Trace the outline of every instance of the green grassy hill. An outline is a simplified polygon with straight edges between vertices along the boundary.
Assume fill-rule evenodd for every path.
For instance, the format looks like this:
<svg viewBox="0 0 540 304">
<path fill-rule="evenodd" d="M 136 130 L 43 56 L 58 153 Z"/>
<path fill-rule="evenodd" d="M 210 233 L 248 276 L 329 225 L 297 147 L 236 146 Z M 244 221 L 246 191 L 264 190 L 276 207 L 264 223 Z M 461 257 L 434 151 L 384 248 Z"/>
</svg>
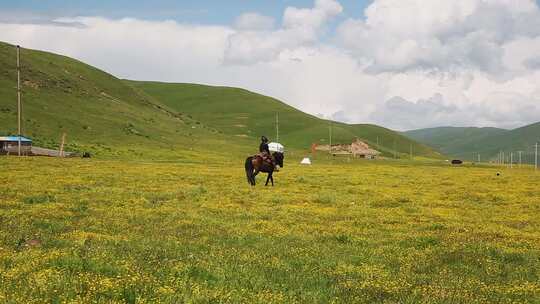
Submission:
<svg viewBox="0 0 540 304">
<path fill-rule="evenodd" d="M 526 162 L 530 163 L 534 163 L 534 147 L 535 143 L 540 142 L 540 122 L 511 130 L 502 134 L 488 137 L 485 138 L 478 143 L 478 150 L 485 155 L 490 155 L 493 159 L 501 150 L 508 155 L 511 152 L 517 155 L 517 151 L 523 151 L 526 157 L 525 158 Z"/>
<path fill-rule="evenodd" d="M 134 87 L 146 93 L 167 106 L 179 112 L 186 113 L 191 117 L 221 131 L 230 136 L 257 139 L 262 133 L 275 140 L 276 134 L 275 126 L 277 114 L 279 117 L 279 139 L 285 146 L 300 149 L 309 149 L 312 143 L 328 143 L 330 122 L 302 112 L 278 100 L 241 89 L 225 87 L 215 87 L 193 84 L 125 81 Z M 358 124 L 354 125 L 336 122 L 332 122 L 332 137 L 333 143 L 349 143 L 357 137 L 365 141 L 388 156 L 393 156 L 395 151 L 399 157 L 408 157 L 412 145 L 414 155 L 432 158 L 440 158 L 439 154 L 426 146 L 413 141 L 398 133 L 382 127 L 366 124 Z"/>
<path fill-rule="evenodd" d="M 171 109 L 109 74 L 71 58 L 45 52 L 23 49 L 21 53 L 23 105 L 23 134 L 32 138 L 36 145 L 54 148 L 58 146 L 62 133 L 67 133 L 68 149 L 79 151 L 91 151 L 95 153 L 107 155 L 116 154 L 168 154 L 199 149 L 208 150 L 217 144 L 224 143 L 226 138 L 217 131 Z M 0 43 L 0 65 L 2 69 L 0 76 L 0 134 L 16 134 L 16 52 L 14 46 Z"/>
<path fill-rule="evenodd" d="M 323 142 L 327 140 L 329 122 L 299 111 L 277 100 L 240 89 L 186 84 L 170 84 L 121 80 L 107 73 L 76 60 L 64 56 L 33 50 L 21 49 L 23 104 L 23 134 L 32 138 L 36 145 L 52 148 L 58 147 L 62 134 L 67 133 L 68 150 L 88 151 L 103 155 L 172 155 L 185 154 L 187 158 L 198 151 L 217 151 L 247 153 L 256 149 L 259 136 L 264 133 L 273 139 L 276 112 L 280 115 L 280 139 L 288 148 L 307 150 L 313 142 Z M 417 143 L 393 131 L 373 125 L 352 125 L 333 123 L 334 142 L 349 142 L 358 136 L 376 146 L 377 138 L 381 144 L 378 148 L 388 156 L 393 155 L 395 146 L 399 157 L 408 154 L 411 145 L 416 156 L 435 158 L 439 156 L 432 149 Z M 13 45 L 0 43 L 0 135 L 16 134 L 16 51 Z"/>
<path fill-rule="evenodd" d="M 479 152 L 484 159 L 495 159 L 500 151 L 508 153 L 521 151 L 527 155 L 527 162 L 532 162 L 533 147 L 536 142 L 540 141 L 540 123 L 537 123 L 512 130 L 507 130 L 495 128 L 462 128 L 446 127 L 416 130 L 404 132 L 404 135 L 408 136 L 413 139 L 431 146 L 446 154 L 466 159 L 475 160 Z"/>
<path fill-rule="evenodd" d="M 472 154 L 473 153 L 479 150 L 478 143 L 487 137 L 504 134 L 509 131 L 503 129 L 493 128 L 459 127 L 438 127 L 434 128 L 431 128 L 407 131 L 402 133 L 406 136 L 430 146 L 440 151 L 445 154 L 460 158 L 470 159 Z"/>
</svg>

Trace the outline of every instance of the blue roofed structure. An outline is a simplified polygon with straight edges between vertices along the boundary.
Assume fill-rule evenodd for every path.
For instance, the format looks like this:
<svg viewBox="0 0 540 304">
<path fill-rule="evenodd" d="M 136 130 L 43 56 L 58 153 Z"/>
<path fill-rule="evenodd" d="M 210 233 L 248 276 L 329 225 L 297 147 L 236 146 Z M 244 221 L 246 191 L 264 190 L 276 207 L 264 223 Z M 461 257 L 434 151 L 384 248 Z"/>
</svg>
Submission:
<svg viewBox="0 0 540 304">
<path fill-rule="evenodd" d="M 10 141 L 14 141 L 18 142 L 19 138 L 19 136 L 0 136 L 0 142 Z M 21 136 L 21 142 L 32 142 L 32 140 L 28 138 Z"/>
<path fill-rule="evenodd" d="M 18 154 L 19 139 L 21 144 L 21 153 L 24 155 L 30 155 L 32 152 L 32 140 L 28 138 L 21 136 L 0 136 L 0 154 Z"/>
</svg>

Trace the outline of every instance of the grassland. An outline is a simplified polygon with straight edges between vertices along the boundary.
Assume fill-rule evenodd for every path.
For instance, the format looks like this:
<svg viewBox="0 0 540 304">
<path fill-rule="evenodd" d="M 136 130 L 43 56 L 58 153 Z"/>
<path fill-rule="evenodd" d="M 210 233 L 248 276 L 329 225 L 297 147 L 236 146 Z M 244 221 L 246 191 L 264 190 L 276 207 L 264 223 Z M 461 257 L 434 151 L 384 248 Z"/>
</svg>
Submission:
<svg viewBox="0 0 540 304">
<path fill-rule="evenodd" d="M 23 49 L 24 134 L 33 138 L 36 144 L 56 148 L 62 133 L 68 133 L 68 150 L 94 152 L 92 160 L 0 157 L 0 303 L 289 303 L 540 303 L 540 198 L 537 189 L 538 176 L 529 169 L 506 169 L 477 166 L 453 168 L 439 162 L 367 161 L 330 160 L 320 155 L 309 168 L 297 164 L 312 142 L 325 142 L 329 122 L 304 113 L 274 99 L 240 89 L 184 84 L 125 81 L 78 61 L 54 54 Z M 243 169 L 243 158 L 255 150 L 259 134 L 273 135 L 275 113 L 280 113 L 282 141 L 288 149 L 285 168 L 275 177 L 276 187 L 248 187 Z M 347 142 L 359 136 L 387 155 L 407 156 L 411 145 L 418 158 L 441 158 L 435 151 L 380 126 L 333 123 L 334 142 Z M 0 133 L 13 134 L 16 125 L 14 47 L 0 42 Z"/>
<path fill-rule="evenodd" d="M 438 163 L 375 162 L 316 159 L 313 167 L 301 167 L 289 157 L 284 169 L 276 175 L 276 187 L 248 188 L 240 159 L 217 157 L 195 161 L 132 161 L 30 158 L 0 158 L 0 303 L 9 303 L 411 303 L 540 303 L 540 199 L 538 191 L 538 175 L 529 169 L 508 169 L 474 166 L 454 168 Z"/>
</svg>

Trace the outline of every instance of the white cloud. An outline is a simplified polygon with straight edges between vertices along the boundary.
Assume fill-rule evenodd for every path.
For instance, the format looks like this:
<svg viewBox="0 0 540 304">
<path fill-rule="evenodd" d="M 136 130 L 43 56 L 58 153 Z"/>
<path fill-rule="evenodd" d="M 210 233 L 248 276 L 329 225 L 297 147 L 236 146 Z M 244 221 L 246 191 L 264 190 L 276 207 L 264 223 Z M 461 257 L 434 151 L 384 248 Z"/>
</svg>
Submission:
<svg viewBox="0 0 540 304">
<path fill-rule="evenodd" d="M 335 32 L 328 26 L 343 10 L 339 2 L 332 0 L 316 0 L 311 8 L 287 8 L 279 25 L 271 18 L 255 13 L 241 14 L 231 26 L 181 24 L 173 21 L 146 21 L 128 18 L 116 20 L 98 17 L 60 18 L 52 20 L 27 21 L 0 20 L 0 40 L 74 57 L 124 78 L 239 86 L 278 98 L 307 112 L 350 122 L 372 122 L 398 129 L 416 128 L 443 125 L 465 125 L 515 127 L 540 120 L 540 14 L 537 2 L 526 0 L 459 0 L 453 1 L 431 0 L 375 0 L 365 12 L 365 19 L 346 19 Z"/>
<path fill-rule="evenodd" d="M 279 29 L 271 31 L 269 27 L 258 26 L 254 26 L 253 23 L 260 23 L 263 18 L 259 15 L 244 15 L 239 18 L 236 23 L 239 30 L 230 36 L 224 60 L 226 64 L 244 64 L 248 65 L 260 62 L 268 62 L 276 59 L 279 55 L 283 51 L 314 44 L 318 42 L 318 37 L 326 23 L 341 13 L 343 9 L 337 1 L 333 0 L 316 0 L 313 8 L 309 9 L 301 9 L 293 7 L 289 7 L 285 10 L 283 18 L 283 26 Z M 237 25 L 242 22 L 242 26 Z"/>
<path fill-rule="evenodd" d="M 120 77 L 142 79 L 197 81 L 203 81 L 206 77 L 202 76 L 219 66 L 223 59 L 224 46 L 233 30 L 228 27 L 183 25 L 172 21 L 154 22 L 127 18 L 118 20 L 113 20 L 97 17 L 81 17 L 79 18 L 65 18 L 60 21 L 66 24 L 76 23 L 82 25 L 77 27 L 45 24 L 0 24 L 0 40 L 20 44 L 25 47 L 45 50 L 73 57 L 106 70 Z"/>
<path fill-rule="evenodd" d="M 234 27 L 238 30 L 253 31 L 268 31 L 273 29 L 275 24 L 275 20 L 271 17 L 266 16 L 255 13 L 246 13 L 239 16 L 235 21 Z"/>
<path fill-rule="evenodd" d="M 304 8 L 288 7 L 285 11 L 283 19 L 283 26 L 288 29 L 294 29 L 303 28 L 307 30 L 316 30 L 323 26 L 327 22 L 338 15 L 342 13 L 343 9 L 339 2 L 332 0 L 316 0 L 314 8 L 308 9 Z"/>
<path fill-rule="evenodd" d="M 459 109 L 453 105 L 445 105 L 441 94 L 436 94 L 427 99 L 421 99 L 415 102 L 409 101 L 401 97 L 396 96 L 389 99 L 378 107 L 371 115 L 372 119 L 377 122 L 390 121 L 389 127 L 409 129 L 416 129 L 426 124 L 437 124 L 443 126 L 450 124 L 462 123 L 465 118 L 461 114 Z"/>
<path fill-rule="evenodd" d="M 416 0 L 377 0 L 367 8 L 365 20 L 350 19 L 343 23 L 338 30 L 338 35 L 343 46 L 349 49 L 361 60 L 370 64 L 370 71 L 375 72 L 391 71 L 398 72 L 420 69 L 446 70 L 451 69 L 476 69 L 492 74 L 506 72 L 508 67 L 503 65 L 504 45 L 520 37 L 537 37 L 540 33 L 540 10 L 533 0 L 504 1 L 500 0 L 457 0 L 453 1 L 437 0 L 428 1 Z"/>
<path fill-rule="evenodd" d="M 473 103 L 461 106 L 446 102 L 441 94 L 436 94 L 427 99 L 420 99 L 413 102 L 397 96 L 392 98 L 380 105 L 371 115 L 372 120 L 379 123 L 385 123 L 388 127 L 409 130 L 422 128 L 426 126 L 471 126 L 470 121 L 475 121 L 478 126 L 496 126 L 504 128 L 513 128 L 527 124 L 533 121 L 537 121 L 540 116 L 540 99 L 531 99 L 519 94 L 503 92 L 493 92 L 488 95 L 479 103 Z"/>
</svg>

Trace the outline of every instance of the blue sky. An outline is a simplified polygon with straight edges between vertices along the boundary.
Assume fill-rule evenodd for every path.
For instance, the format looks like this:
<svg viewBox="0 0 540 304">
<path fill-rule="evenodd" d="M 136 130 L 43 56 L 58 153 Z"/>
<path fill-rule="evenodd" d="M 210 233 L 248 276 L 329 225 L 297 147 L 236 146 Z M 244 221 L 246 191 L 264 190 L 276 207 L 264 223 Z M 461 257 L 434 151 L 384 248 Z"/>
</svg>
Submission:
<svg viewBox="0 0 540 304">
<path fill-rule="evenodd" d="M 173 19 L 181 23 L 220 24 L 231 24 L 238 15 L 247 12 L 255 12 L 273 17 L 280 20 L 284 10 L 287 6 L 304 7 L 309 7 L 313 6 L 313 0 L 179 0 L 159 0 L 151 1 L 129 0 L 96 0 L 92 1 L 82 0 L 50 0 L 46 1 L 40 0 L 0 0 L 0 10 L 16 12 L 21 12 L 52 16 L 102 16 L 114 18 L 131 17 L 153 20 Z M 357 18 L 363 16 L 363 11 L 372 0 L 340 0 L 341 4 L 344 8 L 344 13 L 340 18 L 353 17 Z"/>
</svg>

